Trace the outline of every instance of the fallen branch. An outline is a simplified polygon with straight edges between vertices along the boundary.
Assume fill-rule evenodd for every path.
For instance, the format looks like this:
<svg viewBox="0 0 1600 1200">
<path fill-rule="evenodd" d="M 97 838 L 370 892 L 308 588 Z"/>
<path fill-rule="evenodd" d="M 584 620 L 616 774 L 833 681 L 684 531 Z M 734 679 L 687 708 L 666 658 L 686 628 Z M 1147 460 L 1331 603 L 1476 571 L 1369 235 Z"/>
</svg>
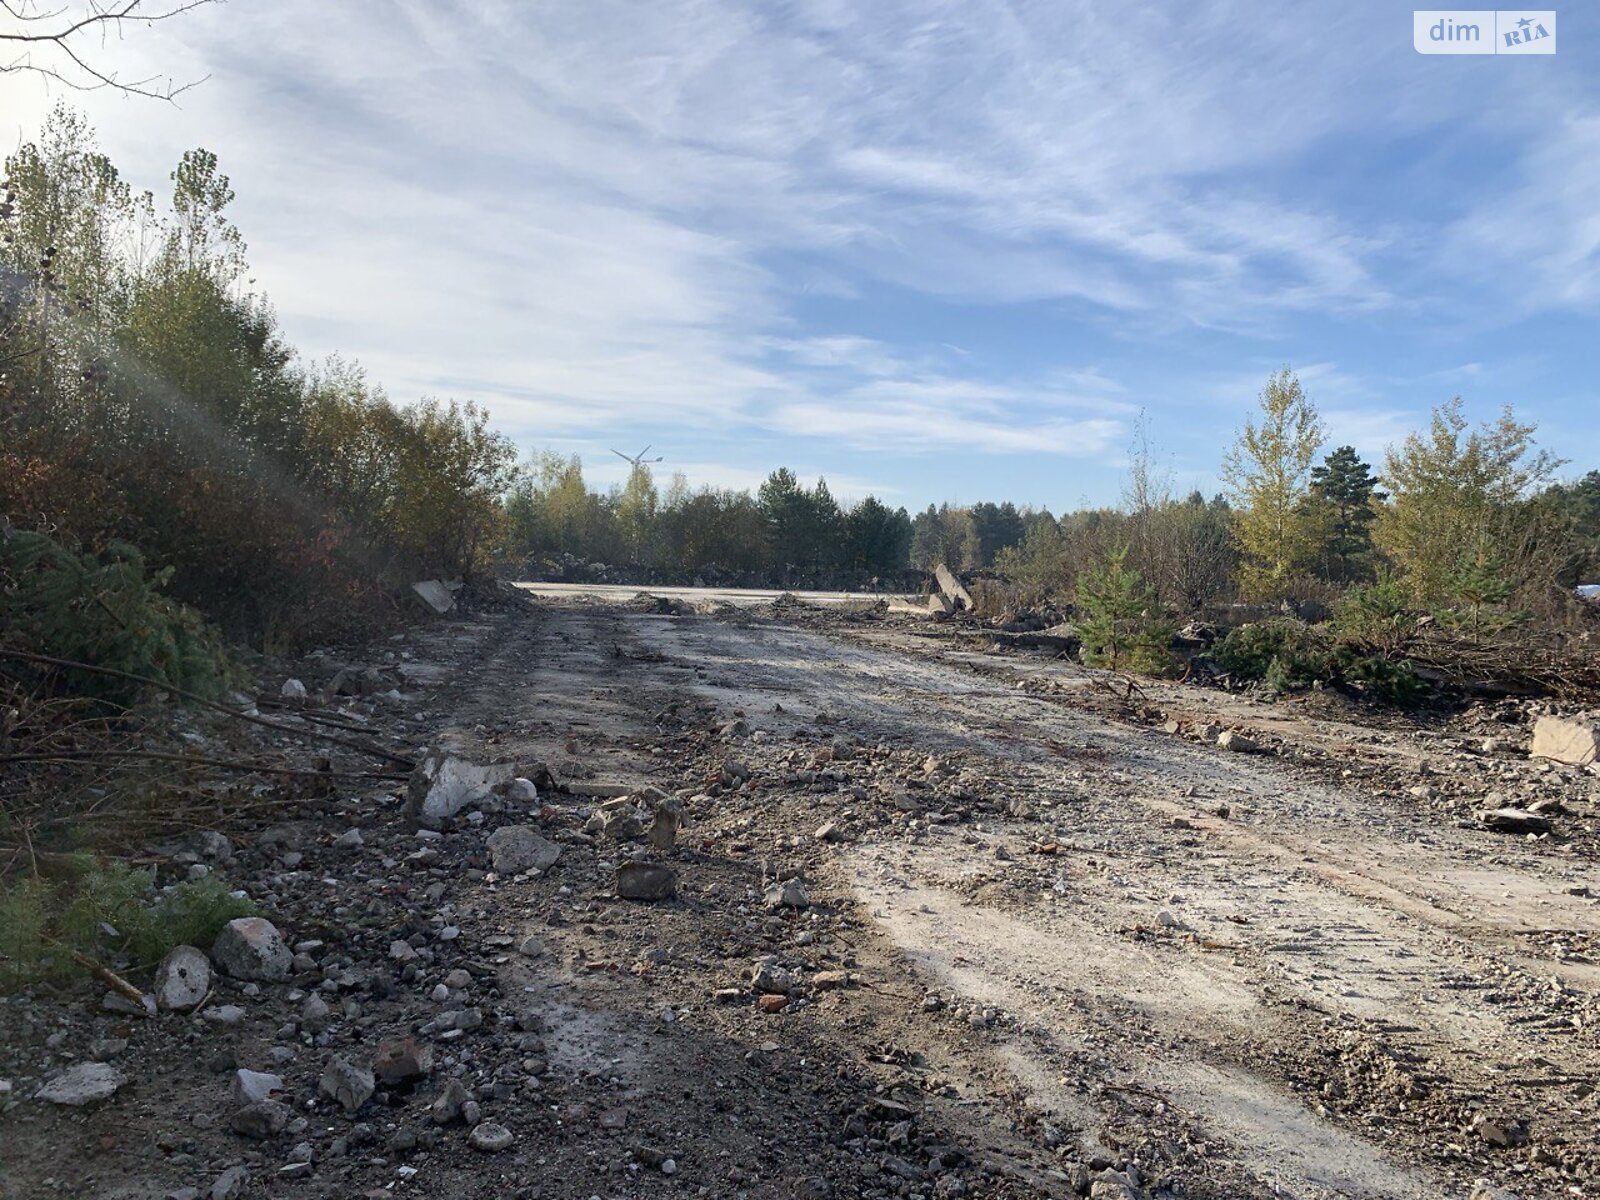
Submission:
<svg viewBox="0 0 1600 1200">
<path fill-rule="evenodd" d="M 252 716 L 187 690 L 159 680 L 111 668 L 25 651 L 0 648 L 0 657 L 85 671 L 145 684 L 162 689 L 181 698 L 225 714 L 235 719 L 293 735 L 322 741 L 388 760 L 409 769 L 415 766 L 414 760 L 386 750 L 367 742 L 273 721 L 259 716 Z"/>
<path fill-rule="evenodd" d="M 0 763 L 92 762 L 110 758 L 175 762 L 189 765 L 211 767 L 248 773 L 260 773 L 321 778 L 383 779 L 392 782 L 398 778 L 394 773 L 344 771 L 278 767 L 238 760 L 215 759 L 210 757 L 138 750 L 101 749 L 79 752 L 62 751 L 0 755 Z"/>
<path fill-rule="evenodd" d="M 136 1004 L 148 1015 L 145 993 L 96 960 L 75 949 L 70 949 L 69 953 L 72 959 L 114 990 Z"/>
</svg>

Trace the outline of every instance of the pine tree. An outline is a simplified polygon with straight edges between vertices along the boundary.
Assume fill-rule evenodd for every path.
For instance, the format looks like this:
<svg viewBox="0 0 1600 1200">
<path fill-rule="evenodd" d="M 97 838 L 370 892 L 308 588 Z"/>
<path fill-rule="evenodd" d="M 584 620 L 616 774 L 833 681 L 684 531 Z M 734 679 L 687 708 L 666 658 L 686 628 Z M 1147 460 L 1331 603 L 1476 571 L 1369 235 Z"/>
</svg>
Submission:
<svg viewBox="0 0 1600 1200">
<path fill-rule="evenodd" d="M 1156 595 L 1141 579 L 1138 573 L 1125 567 L 1126 546 L 1107 553 L 1084 570 L 1076 582 L 1075 617 L 1085 663 L 1158 674 L 1170 665 L 1171 626 L 1158 616 Z"/>
<path fill-rule="evenodd" d="M 1284 598 L 1316 551 L 1316 519 L 1306 502 L 1312 463 L 1325 434 L 1317 413 L 1297 378 L 1287 367 L 1270 378 L 1260 395 L 1261 423 L 1248 422 L 1224 460 L 1223 473 L 1237 511 L 1235 537 L 1242 555 L 1240 583 L 1247 596 L 1269 600 Z"/>
<path fill-rule="evenodd" d="M 1352 446 L 1341 446 L 1329 453 L 1322 464 L 1313 468 L 1310 477 L 1312 494 L 1323 506 L 1326 517 L 1326 538 L 1323 547 L 1329 578 L 1345 581 L 1364 573 L 1372 548 L 1370 526 L 1376 514 L 1374 504 L 1387 499 L 1387 494 L 1377 490 L 1377 479 Z"/>
</svg>

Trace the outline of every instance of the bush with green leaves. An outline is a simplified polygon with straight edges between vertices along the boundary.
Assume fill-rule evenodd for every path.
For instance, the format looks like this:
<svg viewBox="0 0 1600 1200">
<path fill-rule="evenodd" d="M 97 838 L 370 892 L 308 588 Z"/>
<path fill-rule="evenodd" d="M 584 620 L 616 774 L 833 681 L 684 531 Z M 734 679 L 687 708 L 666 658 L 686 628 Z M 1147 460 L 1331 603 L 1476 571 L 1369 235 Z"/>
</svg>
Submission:
<svg viewBox="0 0 1600 1200">
<path fill-rule="evenodd" d="M 123 672 L 206 696 L 218 695 L 228 683 L 229 671 L 220 636 L 196 612 L 162 594 L 172 570 L 151 570 L 136 546 L 114 542 L 101 554 L 75 553 L 45 533 L 0 529 L 0 629 L 11 647 Z M 142 684 L 94 672 L 68 671 L 66 678 L 72 691 L 125 704 L 138 699 Z"/>
<path fill-rule="evenodd" d="M 1372 584 L 1350 589 L 1335 609 L 1331 627 L 1341 642 L 1356 645 L 1391 655 L 1396 654 L 1414 635 L 1419 614 L 1413 606 L 1409 589 L 1398 579 L 1388 578 Z"/>
<path fill-rule="evenodd" d="M 1213 647 L 1211 656 L 1216 665 L 1230 675 L 1243 679 L 1262 680 L 1279 689 L 1287 689 L 1333 678 L 1332 641 L 1317 628 L 1289 617 L 1242 625 L 1232 630 Z"/>
<path fill-rule="evenodd" d="M 1376 635 L 1392 627 L 1392 619 L 1384 617 L 1391 594 L 1378 591 L 1383 585 L 1356 591 L 1366 593 L 1365 599 L 1343 605 L 1333 625 L 1316 627 L 1288 617 L 1239 626 L 1213 646 L 1211 657 L 1216 666 L 1237 679 L 1262 681 L 1279 690 L 1289 690 L 1317 683 L 1345 685 L 1390 704 L 1411 705 L 1422 699 L 1427 689 L 1409 660 L 1390 657 L 1370 643 L 1356 638 L 1349 632 L 1361 627 Z"/>
<path fill-rule="evenodd" d="M 220 879 L 212 874 L 158 891 L 151 872 L 77 853 L 48 875 L 24 875 L 0 885 L 0 985 L 73 977 L 84 969 L 73 952 L 103 963 L 124 962 L 134 969 L 152 966 L 175 946 L 185 944 L 208 947 L 227 921 L 256 913 L 251 901 L 234 895 Z"/>
<path fill-rule="evenodd" d="M 1082 646 L 1081 657 L 1086 664 L 1159 675 L 1169 669 L 1173 661 L 1171 653 L 1172 626 L 1160 615 L 1156 593 L 1143 582 L 1138 572 L 1126 567 L 1126 547 L 1108 552 L 1081 572 L 1075 587 L 1075 622 Z"/>
</svg>

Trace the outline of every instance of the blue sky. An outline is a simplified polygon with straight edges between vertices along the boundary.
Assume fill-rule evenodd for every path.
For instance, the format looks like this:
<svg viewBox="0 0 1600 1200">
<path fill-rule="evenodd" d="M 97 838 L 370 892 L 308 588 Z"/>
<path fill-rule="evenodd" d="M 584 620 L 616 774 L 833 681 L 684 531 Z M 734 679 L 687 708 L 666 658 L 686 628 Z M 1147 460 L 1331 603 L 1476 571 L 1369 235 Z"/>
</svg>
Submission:
<svg viewBox="0 0 1600 1200">
<path fill-rule="evenodd" d="M 1600 466 L 1600 9 L 1561 8 L 1555 57 L 1419 56 L 1411 46 L 1411 8 L 1382 2 L 1333 5 L 846 0 L 323 4 L 299 0 L 233 0 L 106 48 L 124 70 L 211 78 L 172 107 L 99 93 L 81 98 L 108 151 L 138 185 L 158 187 L 186 147 L 213 148 L 232 178 L 255 276 L 303 353 L 358 358 L 399 402 L 428 393 L 482 401 L 521 446 L 581 453 L 600 484 L 623 469 L 606 451 L 652 444 L 694 482 L 747 486 L 784 463 L 852 498 L 870 490 L 897 504 L 1008 499 L 1057 509 L 1114 501 L 1139 416 L 1175 489 L 1214 488 L 1217 463 L 1269 371 L 1294 366 L 1338 441 L 1374 456 L 1457 392 L 1480 419 L 1510 401 L 1578 471 Z M 36 80 L 0 75 L 0 135 L 8 148 L 32 133 L 52 98 Z"/>
</svg>

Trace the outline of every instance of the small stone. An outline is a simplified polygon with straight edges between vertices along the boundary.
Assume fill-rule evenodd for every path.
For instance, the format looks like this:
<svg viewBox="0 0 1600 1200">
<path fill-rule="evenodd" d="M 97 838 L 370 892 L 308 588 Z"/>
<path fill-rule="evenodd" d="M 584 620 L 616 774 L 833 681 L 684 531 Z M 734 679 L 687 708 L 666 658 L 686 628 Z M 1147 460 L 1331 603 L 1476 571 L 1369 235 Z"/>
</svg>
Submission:
<svg viewBox="0 0 1600 1200">
<path fill-rule="evenodd" d="M 228 1004 L 217 1006 L 209 1007 L 201 1013 L 202 1018 L 217 1024 L 227 1026 L 234 1026 L 242 1022 L 247 1012 L 240 1006 Z"/>
<path fill-rule="evenodd" d="M 271 1099 L 284 1091 L 284 1083 L 279 1075 L 238 1068 L 234 1073 L 232 1093 L 236 1103 L 240 1105 L 248 1105 Z"/>
<path fill-rule="evenodd" d="M 319 1091 L 340 1105 L 349 1114 L 355 1113 L 375 1093 L 375 1081 L 373 1072 L 352 1063 L 347 1058 L 335 1057 L 328 1065 L 319 1081 Z"/>
<path fill-rule="evenodd" d="M 144 995 L 140 1002 L 136 1002 L 119 992 L 107 992 L 102 999 L 102 1008 L 107 1011 L 127 1015 L 146 1017 L 154 1017 L 158 1011 L 155 997 L 151 995 Z"/>
<path fill-rule="evenodd" d="M 794 989 L 795 983 L 793 975 L 788 971 L 776 965 L 771 959 L 759 961 L 753 968 L 751 982 L 755 989 L 760 993 L 786 995 Z"/>
<path fill-rule="evenodd" d="M 390 1085 L 404 1083 L 425 1077 L 431 1072 L 433 1063 L 432 1049 L 428 1046 L 418 1043 L 410 1037 L 382 1041 L 377 1048 L 373 1068 L 377 1078 Z"/>
<path fill-rule="evenodd" d="M 494 870 L 499 874 L 514 875 L 535 869 L 545 871 L 555 864 L 561 853 L 561 847 L 543 838 L 534 827 L 525 825 L 501 827 L 488 836 L 487 845 Z"/>
<path fill-rule="evenodd" d="M 839 822 L 830 821 L 825 823 L 817 828 L 813 837 L 818 841 L 829 843 L 834 843 L 842 841 L 844 837 L 843 828 Z"/>
<path fill-rule="evenodd" d="M 1508 1149 L 1523 1145 L 1528 1141 L 1526 1125 L 1521 1120 L 1494 1114 L 1479 1114 L 1472 1123 L 1472 1129 L 1484 1142 L 1499 1148 Z"/>
<path fill-rule="evenodd" d="M 506 796 L 509 801 L 522 804 L 532 804 L 538 800 L 538 788 L 529 778 L 517 777 L 512 780 L 506 791 Z"/>
<path fill-rule="evenodd" d="M 360 828 L 350 828 L 332 841 L 332 848 L 338 850 L 352 850 L 360 848 L 365 844 Z"/>
<path fill-rule="evenodd" d="M 780 1012 L 789 1005 L 790 1001 L 788 995 L 774 994 L 767 994 L 759 997 L 757 1003 L 761 1011 L 771 1014 Z"/>
<path fill-rule="evenodd" d="M 285 680 L 280 689 L 280 696 L 286 700 L 295 701 L 303 701 L 307 699 L 307 689 L 301 680 L 294 678 L 290 678 Z"/>
<path fill-rule="evenodd" d="M 127 1081 L 117 1069 L 106 1063 L 84 1063 L 70 1068 L 48 1081 L 37 1093 L 37 1099 L 60 1106 L 80 1107 L 108 1099 Z"/>
<path fill-rule="evenodd" d="M 293 957 L 279 932 L 271 922 L 259 917 L 246 917 L 231 920 L 218 935 L 212 950 L 212 958 L 224 973 L 238 980 L 271 982 L 285 980 L 291 972 Z"/>
<path fill-rule="evenodd" d="M 545 943 L 535 935 L 529 935 L 520 942 L 517 947 L 518 953 L 531 958 L 537 958 L 545 952 Z"/>
<path fill-rule="evenodd" d="M 313 1033 L 319 1033 L 326 1029 L 331 1021 L 331 1010 L 328 1004 L 316 993 L 307 998 L 301 1009 L 300 1022 L 303 1029 Z"/>
<path fill-rule="evenodd" d="M 154 993 L 158 1006 L 162 1009 L 173 1012 L 187 1012 L 198 1006 L 208 993 L 211 986 L 211 970 L 209 961 L 203 953 L 192 946 L 180 945 L 172 950 L 161 962 L 155 974 Z"/>
<path fill-rule="evenodd" d="M 673 869 L 657 864 L 631 861 L 621 864 L 616 871 L 616 893 L 621 899 L 644 901 L 657 901 L 672 897 L 676 893 L 677 877 Z"/>
<path fill-rule="evenodd" d="M 468 1136 L 469 1144 L 475 1149 L 488 1153 L 497 1153 L 508 1149 L 514 1142 L 514 1135 L 505 1127 L 495 1122 L 486 1121 L 480 1123 L 473 1128 Z"/>
<path fill-rule="evenodd" d="M 225 1169 L 214 1181 L 210 1190 L 210 1200 L 234 1200 L 243 1195 L 250 1178 L 248 1169 L 240 1164 Z"/>
<path fill-rule="evenodd" d="M 1216 737 L 1216 745 L 1222 749 L 1240 753 L 1253 753 L 1258 751 L 1259 747 L 1256 742 L 1240 732 L 1233 730 L 1225 730 Z"/>
<path fill-rule="evenodd" d="M 389 949 L 390 958 L 402 963 L 410 962 L 417 957 L 417 950 L 406 941 L 397 939 L 391 942 Z"/>
<path fill-rule="evenodd" d="M 442 1090 L 430 1105 L 429 1112 L 431 1119 L 438 1125 L 448 1125 L 461 1117 L 463 1106 L 469 1101 L 469 1096 L 463 1084 L 458 1079 L 450 1079 Z"/>
<path fill-rule="evenodd" d="M 765 903 L 767 908 L 774 910 L 782 908 L 803 909 L 810 907 L 811 902 L 808 894 L 800 879 L 791 879 L 770 885 L 765 892 Z"/>
<path fill-rule="evenodd" d="M 231 1127 L 236 1134 L 255 1140 L 267 1140 L 280 1134 L 288 1127 L 293 1115 L 289 1106 L 279 1101 L 268 1100 L 247 1105 L 237 1110 L 231 1119 Z"/>
</svg>

